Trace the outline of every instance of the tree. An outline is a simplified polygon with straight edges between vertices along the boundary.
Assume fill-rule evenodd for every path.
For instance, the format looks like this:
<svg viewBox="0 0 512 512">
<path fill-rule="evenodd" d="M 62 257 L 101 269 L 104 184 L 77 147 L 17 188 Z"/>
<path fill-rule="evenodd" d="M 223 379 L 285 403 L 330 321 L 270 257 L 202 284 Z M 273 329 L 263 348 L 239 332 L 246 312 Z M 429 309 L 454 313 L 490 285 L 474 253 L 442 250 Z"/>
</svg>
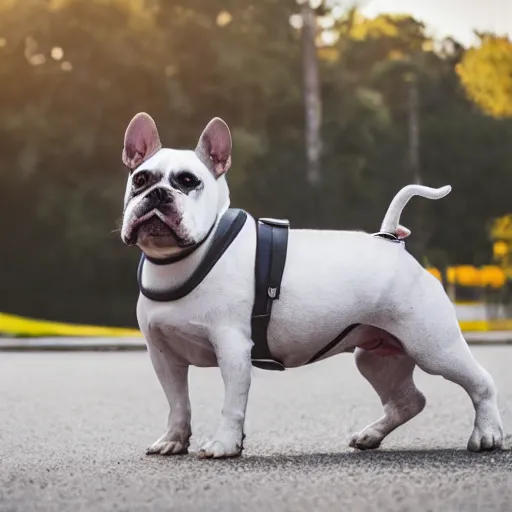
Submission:
<svg viewBox="0 0 512 512">
<path fill-rule="evenodd" d="M 485 33 L 480 35 L 480 46 L 468 50 L 461 61 L 457 66 L 457 72 L 469 98 L 477 104 L 484 112 L 497 118 L 512 117 L 512 41 L 507 37 Z"/>
</svg>

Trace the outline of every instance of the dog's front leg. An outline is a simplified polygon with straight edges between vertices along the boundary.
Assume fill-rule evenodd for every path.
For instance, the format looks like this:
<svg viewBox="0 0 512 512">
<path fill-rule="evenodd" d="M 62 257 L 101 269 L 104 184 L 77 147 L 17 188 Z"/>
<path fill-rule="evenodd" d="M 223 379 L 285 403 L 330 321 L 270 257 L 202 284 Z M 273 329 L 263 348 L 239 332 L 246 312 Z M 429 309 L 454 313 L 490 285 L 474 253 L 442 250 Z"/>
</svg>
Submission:
<svg viewBox="0 0 512 512">
<path fill-rule="evenodd" d="M 225 395 L 220 424 L 213 438 L 202 446 L 198 454 L 199 458 L 219 458 L 240 456 L 243 446 L 244 424 L 252 371 L 251 358 L 252 341 L 239 331 L 230 329 L 224 329 L 213 335 L 211 341 L 214 347 L 218 363 L 224 383 Z"/>
<path fill-rule="evenodd" d="M 166 432 L 149 447 L 146 452 L 148 455 L 153 454 L 171 455 L 187 453 L 191 434 L 191 411 L 188 387 L 188 366 L 174 362 L 166 351 L 148 343 L 148 351 L 158 378 L 166 395 L 170 409 L 167 428 Z"/>
</svg>

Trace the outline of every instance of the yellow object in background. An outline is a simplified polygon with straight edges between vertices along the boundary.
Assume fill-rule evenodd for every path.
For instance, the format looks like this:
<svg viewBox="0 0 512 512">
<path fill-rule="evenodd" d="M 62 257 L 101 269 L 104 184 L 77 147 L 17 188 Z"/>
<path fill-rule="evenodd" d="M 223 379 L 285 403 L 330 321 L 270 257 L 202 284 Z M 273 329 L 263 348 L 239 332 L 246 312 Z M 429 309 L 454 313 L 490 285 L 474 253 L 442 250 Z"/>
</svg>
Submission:
<svg viewBox="0 0 512 512">
<path fill-rule="evenodd" d="M 446 275 L 448 283 L 453 284 L 457 283 L 456 282 L 456 271 L 454 267 L 448 267 L 446 271 Z"/>
<path fill-rule="evenodd" d="M 60 323 L 42 320 L 30 319 L 10 314 L 0 313 L 0 335 L 5 335 L 18 337 L 53 337 L 57 336 L 82 337 L 138 337 L 142 335 L 139 330 L 133 329 L 72 324 Z"/>
<path fill-rule="evenodd" d="M 495 288 L 499 288 L 503 286 L 506 282 L 506 276 L 504 272 L 500 267 L 494 266 L 483 266 L 480 271 L 480 275 L 482 286 L 489 286 Z"/>
<path fill-rule="evenodd" d="M 426 270 L 440 281 L 442 281 L 442 277 L 441 273 L 437 268 L 433 267 L 430 267 L 426 269 Z"/>
<path fill-rule="evenodd" d="M 468 286 L 466 287 L 475 286 L 480 286 L 480 278 L 478 269 L 472 266 L 468 265 L 464 265 L 456 267 L 456 283 L 462 286 Z"/>
<path fill-rule="evenodd" d="M 507 280 L 504 270 L 497 266 L 489 265 L 478 268 L 468 265 L 461 265 L 463 266 L 449 267 L 447 270 L 446 275 L 449 283 L 467 287 L 486 287 L 499 288 L 503 287 Z"/>
<path fill-rule="evenodd" d="M 502 258 L 507 255 L 509 251 L 509 247 L 507 243 L 503 241 L 498 241 L 493 244 L 493 253 L 496 258 Z"/>
<path fill-rule="evenodd" d="M 512 214 L 508 214 L 501 217 L 495 219 L 491 227 L 490 233 L 493 240 L 508 241 L 512 240 Z"/>
</svg>

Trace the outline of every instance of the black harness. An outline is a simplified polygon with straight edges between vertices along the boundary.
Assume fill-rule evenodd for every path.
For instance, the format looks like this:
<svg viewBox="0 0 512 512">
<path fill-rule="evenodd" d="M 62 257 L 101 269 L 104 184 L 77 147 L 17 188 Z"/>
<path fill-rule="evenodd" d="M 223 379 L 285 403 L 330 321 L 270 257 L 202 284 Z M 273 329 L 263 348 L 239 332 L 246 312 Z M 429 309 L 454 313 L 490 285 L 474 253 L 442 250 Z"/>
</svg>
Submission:
<svg viewBox="0 0 512 512">
<path fill-rule="evenodd" d="M 272 356 L 268 343 L 268 329 L 271 317 L 273 302 L 280 299 L 281 283 L 286 261 L 289 229 L 290 225 L 288 220 L 261 218 L 256 221 L 257 235 L 255 270 L 255 296 L 251 319 L 251 328 L 253 345 L 251 357 L 253 366 L 261 369 L 282 371 L 287 368 Z M 154 301 L 165 302 L 177 300 L 187 295 L 199 285 L 233 242 L 245 223 L 249 215 L 241 209 L 228 209 L 220 220 L 209 247 L 208 252 L 191 276 L 182 285 L 170 290 L 151 290 L 143 286 L 142 279 L 143 264 L 146 259 L 157 265 L 164 265 L 178 261 L 182 258 L 160 260 L 150 259 L 142 254 L 138 268 L 137 276 L 140 292 L 146 297 Z M 315 362 L 337 346 L 347 335 L 361 324 L 357 323 L 348 326 L 333 340 L 308 360 L 306 364 Z M 404 243 L 393 234 L 381 232 L 372 235 L 391 242 Z M 201 242 L 186 250 L 187 256 L 200 246 L 211 233 L 210 231 Z"/>
<path fill-rule="evenodd" d="M 252 338 L 254 345 L 252 351 L 252 364 L 260 369 L 285 371 L 284 365 L 272 357 L 268 344 L 268 328 L 270 321 L 273 302 L 279 299 L 281 282 L 286 260 L 289 228 L 289 221 L 263 218 L 257 221 L 257 241 L 255 267 L 255 297 L 251 321 Z"/>
<path fill-rule="evenodd" d="M 220 220 L 209 247 L 207 257 L 204 257 L 196 269 L 188 279 L 182 285 L 170 290 L 151 290 L 143 286 L 142 279 L 142 272 L 145 259 L 147 259 L 153 263 L 163 265 L 169 264 L 169 259 L 156 260 L 152 258 L 150 260 L 142 253 L 138 268 L 137 278 L 140 291 L 144 296 L 152 300 L 162 302 L 168 302 L 177 300 L 187 295 L 195 289 L 203 280 L 229 247 L 244 225 L 248 216 L 245 211 L 237 209 L 228 209 Z M 193 247 L 197 248 L 205 242 L 204 239 Z M 191 252 L 187 248 L 188 256 Z M 179 261 L 175 259 L 174 262 Z"/>
</svg>

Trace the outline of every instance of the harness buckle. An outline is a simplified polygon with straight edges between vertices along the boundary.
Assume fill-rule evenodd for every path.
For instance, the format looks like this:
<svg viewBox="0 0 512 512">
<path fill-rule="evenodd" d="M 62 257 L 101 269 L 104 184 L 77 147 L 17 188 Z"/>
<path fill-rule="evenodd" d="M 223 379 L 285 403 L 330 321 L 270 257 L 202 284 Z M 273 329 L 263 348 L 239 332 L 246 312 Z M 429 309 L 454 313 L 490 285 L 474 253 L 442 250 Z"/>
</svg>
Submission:
<svg viewBox="0 0 512 512">
<path fill-rule="evenodd" d="M 289 220 L 285 219 L 264 218 L 259 218 L 258 220 L 263 223 L 271 226 L 280 227 L 288 227 L 291 225 L 290 224 Z"/>
</svg>

